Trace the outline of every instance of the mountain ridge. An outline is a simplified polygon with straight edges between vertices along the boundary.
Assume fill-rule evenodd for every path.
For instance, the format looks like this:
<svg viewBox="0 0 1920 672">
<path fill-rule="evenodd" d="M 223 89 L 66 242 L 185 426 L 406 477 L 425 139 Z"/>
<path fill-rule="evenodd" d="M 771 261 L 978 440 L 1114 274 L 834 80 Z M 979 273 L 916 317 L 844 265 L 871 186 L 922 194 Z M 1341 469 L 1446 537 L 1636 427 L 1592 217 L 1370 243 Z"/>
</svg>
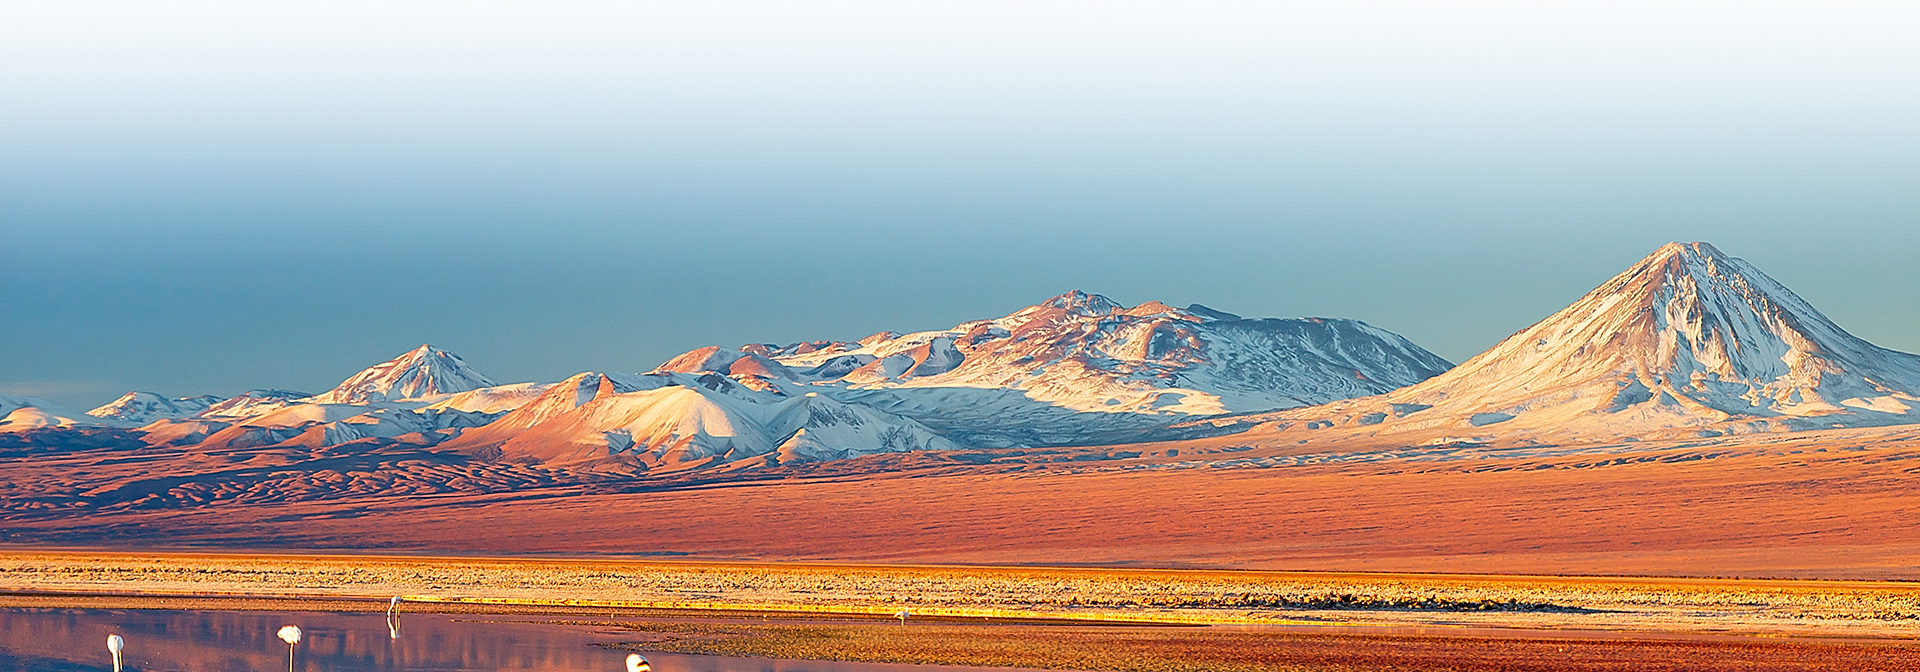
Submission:
<svg viewBox="0 0 1920 672">
<path fill-rule="evenodd" d="M 132 393 L 85 416 L 52 409 L 40 400 L 0 399 L 0 431 L 97 427 L 131 428 L 157 445 L 327 447 L 341 444 L 428 447 L 469 456 L 633 475 L 749 469 L 925 449 L 1009 450 L 1117 445 L 1247 432 L 1248 445 L 1378 440 L 1405 446 L 1505 443 L 1570 445 L 1920 422 L 1920 356 L 1880 348 L 1852 335 L 1759 268 L 1704 243 L 1671 243 L 1661 247 L 1563 308 L 1455 367 L 1406 339 L 1358 320 L 1331 318 L 1247 318 L 1195 304 L 1182 309 L 1152 301 L 1130 307 L 1077 289 L 997 317 L 912 333 L 883 331 L 861 339 L 697 348 L 640 374 L 588 372 L 557 383 L 495 384 L 454 355 L 428 344 L 366 369 L 319 396 L 263 388 L 220 401 Z"/>
<path fill-rule="evenodd" d="M 1355 320 L 1326 318 L 1250 319 L 1196 305 L 1184 310 L 1153 301 L 1131 307 L 1076 289 L 997 318 L 968 321 L 949 329 L 909 333 L 881 332 L 853 342 L 833 341 L 697 348 L 642 374 L 584 373 L 560 382 L 497 385 L 453 354 L 427 344 L 365 369 L 318 396 L 263 388 L 190 408 L 141 392 L 82 419 L 23 417 L 22 426 L 83 425 L 132 428 L 157 444 L 208 449 L 278 446 L 310 450 L 344 444 L 419 446 L 487 459 L 534 462 L 628 474 L 747 469 L 902 451 L 1083 445 L 1125 440 L 1181 420 L 1242 409 L 1295 406 L 1381 391 L 1438 374 L 1450 364 L 1403 338 Z"/>
</svg>

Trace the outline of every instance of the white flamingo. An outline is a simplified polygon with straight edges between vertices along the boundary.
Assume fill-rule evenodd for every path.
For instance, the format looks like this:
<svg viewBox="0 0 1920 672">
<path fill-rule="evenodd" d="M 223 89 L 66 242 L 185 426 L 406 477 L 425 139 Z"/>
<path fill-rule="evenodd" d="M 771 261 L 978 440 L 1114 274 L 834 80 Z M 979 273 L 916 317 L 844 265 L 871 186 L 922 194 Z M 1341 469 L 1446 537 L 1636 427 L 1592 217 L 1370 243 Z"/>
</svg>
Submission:
<svg viewBox="0 0 1920 672">
<path fill-rule="evenodd" d="M 107 640 L 107 646 L 111 653 L 113 660 L 113 666 L 114 672 L 122 672 L 122 652 L 124 648 L 124 641 L 122 637 L 116 634 L 110 634 Z"/>
<path fill-rule="evenodd" d="M 625 661 L 627 672 L 651 672 L 650 662 L 638 653 L 628 655 Z"/>
<path fill-rule="evenodd" d="M 289 644 L 289 672 L 292 672 L 293 668 L 295 648 L 302 638 L 302 632 L 300 628 L 294 625 L 287 625 L 280 629 L 277 634 L 281 639 Z"/>
<path fill-rule="evenodd" d="M 899 622 L 905 623 L 910 615 L 908 609 L 903 608 L 893 615 L 901 621 Z"/>
</svg>

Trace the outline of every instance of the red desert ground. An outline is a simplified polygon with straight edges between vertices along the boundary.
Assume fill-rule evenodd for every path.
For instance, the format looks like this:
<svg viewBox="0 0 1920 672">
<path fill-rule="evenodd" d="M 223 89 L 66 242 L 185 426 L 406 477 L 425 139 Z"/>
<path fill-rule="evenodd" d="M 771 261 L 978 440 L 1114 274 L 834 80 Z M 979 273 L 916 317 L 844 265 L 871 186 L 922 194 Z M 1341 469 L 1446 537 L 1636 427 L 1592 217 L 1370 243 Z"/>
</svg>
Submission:
<svg viewBox="0 0 1920 672">
<path fill-rule="evenodd" d="M 137 392 L 82 414 L 34 398 L 0 397 L 0 536 L 11 599 L 73 604 L 107 593 L 348 598 L 403 593 L 448 607 L 487 603 L 888 615 L 902 605 L 951 617 L 1530 629 L 1518 634 L 1286 633 L 1246 647 L 1153 634 L 1197 663 L 1184 668 L 1148 654 L 1063 662 L 1009 645 L 970 659 L 931 640 L 835 649 L 749 629 L 657 640 L 651 650 L 853 659 L 927 661 L 1093 669 L 1665 669 L 1905 669 L 1920 629 L 1919 528 L 1913 516 L 1920 452 L 1920 358 L 1858 340 L 1759 269 L 1701 242 L 1664 245 L 1567 307 L 1457 366 L 1397 335 L 1351 319 L 1251 319 L 1203 306 L 1123 305 L 1077 290 L 1006 315 L 928 332 L 690 351 L 646 373 L 586 372 L 556 383 L 497 384 L 453 354 L 425 345 L 318 394 L 263 388 L 229 399 Z M 1533 663 L 1542 632 L 1601 632 L 1619 664 Z M 1746 650 L 1772 641 L 1644 640 L 1620 633 L 1789 637 L 1798 649 Z M 1375 637 L 1388 648 L 1369 658 L 1313 637 Z M 1461 636 L 1520 653 L 1458 658 Z M 1064 645 L 1111 653 L 1123 650 L 1074 635 Z"/>
</svg>

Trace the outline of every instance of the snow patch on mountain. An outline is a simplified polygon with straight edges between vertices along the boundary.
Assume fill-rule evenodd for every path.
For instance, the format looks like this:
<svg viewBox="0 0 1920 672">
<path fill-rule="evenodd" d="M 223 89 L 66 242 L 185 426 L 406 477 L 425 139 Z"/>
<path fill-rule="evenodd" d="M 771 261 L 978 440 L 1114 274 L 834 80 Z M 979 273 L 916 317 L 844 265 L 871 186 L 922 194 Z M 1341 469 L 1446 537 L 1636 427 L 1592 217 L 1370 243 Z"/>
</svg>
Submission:
<svg viewBox="0 0 1920 672">
<path fill-rule="evenodd" d="M 73 411 L 53 402 L 36 397 L 0 394 L 0 432 L 11 432 L 50 428 L 94 427 L 118 424 L 114 421 L 97 418 Z"/>
<path fill-rule="evenodd" d="M 854 342 L 828 341 L 696 349 L 643 374 L 584 373 L 555 384 L 496 385 L 451 354 L 428 345 L 362 371 L 327 393 L 313 395 L 258 389 L 226 400 L 194 399 L 202 408 L 140 392 L 107 406 L 91 422 L 137 425 L 151 443 L 205 450 L 239 446 L 325 447 L 360 441 L 435 445 L 489 458 L 649 473 L 704 469 L 738 469 L 904 451 L 1125 441 L 1185 417 L 1299 405 L 1381 391 L 1434 375 L 1448 363 L 1393 334 L 1348 319 L 1251 320 L 1198 306 L 1181 309 L 1154 302 L 1129 308 L 1102 296 L 1075 290 L 1000 318 L 919 333 L 880 332 Z M 21 423 L 56 423 L 33 410 Z"/>
<path fill-rule="evenodd" d="M 520 383 L 487 387 L 454 394 L 418 398 L 411 401 L 424 403 L 423 409 L 434 410 L 453 410 L 494 414 L 507 412 L 518 408 L 540 397 L 553 384 L 541 383 Z"/>
<path fill-rule="evenodd" d="M 1448 369 L 1449 363 L 1401 337 L 1354 320 L 1314 318 L 1248 320 L 1202 307 L 1180 309 L 1153 302 L 1129 309 L 1103 296 L 1073 291 L 1001 318 L 959 324 L 955 328 L 811 348 L 805 352 L 774 351 L 772 359 L 814 381 L 838 381 L 854 388 L 965 388 L 1018 390 L 1039 401 L 1082 412 L 1205 415 L 1301 406 L 1382 392 L 1424 380 Z"/>
<path fill-rule="evenodd" d="M 274 389 L 254 389 L 224 400 L 214 403 L 200 413 L 197 417 L 210 418 L 241 418 L 258 416 L 314 396 L 308 393 Z"/>
<path fill-rule="evenodd" d="M 487 424 L 500 415 L 447 409 L 415 409 L 345 404 L 295 404 L 259 416 L 229 421 L 203 418 L 157 422 L 142 428 L 150 441 L 180 443 L 186 438 L 200 450 L 279 445 L 322 448 L 364 439 L 392 439 L 420 445 L 433 445 L 454 437 L 462 431 Z"/>
<path fill-rule="evenodd" d="M 912 420 L 806 393 L 790 395 L 780 390 L 759 390 L 716 372 L 657 371 L 637 376 L 585 372 L 551 387 L 539 398 L 443 446 L 501 459 L 534 461 L 555 465 L 585 465 L 657 473 L 706 468 L 740 468 L 910 450 L 954 448 L 958 446 Z"/>
<path fill-rule="evenodd" d="M 196 416 L 221 399 L 213 396 L 170 398 L 151 392 L 133 391 L 126 394 L 112 402 L 87 411 L 87 415 L 106 420 L 139 425 L 162 419 L 175 419 Z"/>
<path fill-rule="evenodd" d="M 366 369 L 348 379 L 332 390 L 309 399 L 306 403 L 323 404 L 352 404 L 409 399 L 464 392 L 497 385 L 493 381 L 471 368 L 456 355 L 429 345 L 423 345 L 418 348 L 391 360 Z"/>
<path fill-rule="evenodd" d="M 1130 308 L 1102 296 L 1075 290 L 997 319 L 965 322 L 950 329 L 904 334 L 884 331 L 856 342 L 812 341 L 782 347 L 759 343 L 731 351 L 704 347 L 671 360 L 659 370 L 725 374 L 766 389 L 786 389 L 787 381 L 802 381 L 811 390 L 845 403 L 859 403 L 915 420 L 960 441 L 981 446 L 1054 445 L 1125 438 L 1128 433 L 1174 423 L 1185 417 L 1295 407 L 1378 393 L 1424 380 L 1449 368 L 1449 363 L 1399 336 L 1354 320 L 1315 318 L 1251 320 L 1196 305 L 1182 310 L 1155 301 Z"/>
</svg>

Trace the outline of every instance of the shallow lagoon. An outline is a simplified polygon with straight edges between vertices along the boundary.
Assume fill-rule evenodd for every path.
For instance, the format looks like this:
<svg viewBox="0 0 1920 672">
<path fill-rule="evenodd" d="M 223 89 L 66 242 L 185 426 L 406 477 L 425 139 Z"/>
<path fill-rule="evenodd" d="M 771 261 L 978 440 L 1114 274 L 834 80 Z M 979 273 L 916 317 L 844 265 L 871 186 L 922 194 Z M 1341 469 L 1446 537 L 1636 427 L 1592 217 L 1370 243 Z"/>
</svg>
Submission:
<svg viewBox="0 0 1920 672">
<path fill-rule="evenodd" d="M 344 613 L 166 610 L 0 609 L 0 672 L 60 672 L 113 669 L 105 639 L 115 633 L 125 638 L 126 672 L 269 672 L 288 669 L 288 645 L 274 634 L 282 625 L 298 625 L 304 633 L 292 665 L 296 672 L 351 670 L 407 671 L 548 670 L 624 672 L 628 651 L 608 648 L 604 644 L 645 639 L 639 634 L 614 628 L 557 624 L 541 617 L 400 613 L 391 630 L 384 614 Z M 980 672 L 991 668 L 810 661 L 646 653 L 654 671 L 665 672 Z"/>
</svg>

